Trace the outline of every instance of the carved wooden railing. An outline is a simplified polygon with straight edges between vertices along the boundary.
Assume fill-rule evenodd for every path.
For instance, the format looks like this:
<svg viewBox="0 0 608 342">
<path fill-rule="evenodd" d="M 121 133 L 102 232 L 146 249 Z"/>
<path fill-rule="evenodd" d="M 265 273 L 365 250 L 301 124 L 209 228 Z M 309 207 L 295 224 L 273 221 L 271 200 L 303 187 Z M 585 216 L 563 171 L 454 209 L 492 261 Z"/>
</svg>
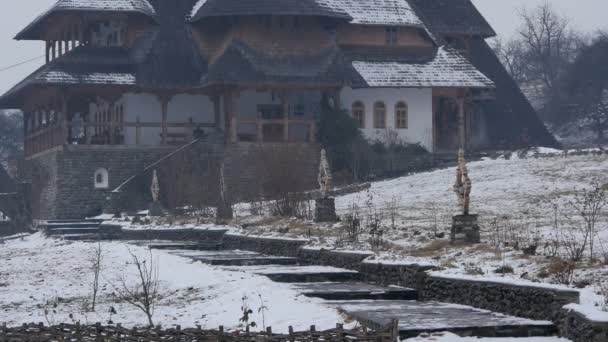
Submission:
<svg viewBox="0 0 608 342">
<path fill-rule="evenodd" d="M 145 122 L 138 119 L 133 122 L 96 122 L 68 123 L 64 125 L 58 124 L 54 124 L 51 126 L 39 128 L 27 134 L 25 141 L 25 147 L 26 157 L 66 144 L 93 145 L 121 145 L 125 144 L 125 133 L 127 128 L 135 128 L 135 145 L 142 145 L 142 131 L 146 128 L 159 128 L 160 143 L 163 145 L 170 144 L 185 143 L 191 141 L 201 132 L 197 131 L 203 128 L 217 127 L 214 123 L 206 123 L 189 121 L 187 122 Z M 169 132 L 169 128 L 182 128 L 182 132 Z M 74 134 L 73 130 L 80 130 L 80 137 Z"/>
<path fill-rule="evenodd" d="M 246 141 L 265 142 L 307 142 L 311 143 L 315 142 L 316 130 L 315 120 L 291 119 L 240 119 L 233 118 L 232 125 L 233 129 L 232 134 L 232 142 Z M 304 138 L 299 138 L 294 134 L 290 134 L 290 128 L 295 126 L 305 127 L 306 131 Z M 255 134 L 243 132 L 239 129 L 245 125 L 255 126 Z M 274 127 L 278 134 L 272 134 L 271 127 Z"/>
</svg>

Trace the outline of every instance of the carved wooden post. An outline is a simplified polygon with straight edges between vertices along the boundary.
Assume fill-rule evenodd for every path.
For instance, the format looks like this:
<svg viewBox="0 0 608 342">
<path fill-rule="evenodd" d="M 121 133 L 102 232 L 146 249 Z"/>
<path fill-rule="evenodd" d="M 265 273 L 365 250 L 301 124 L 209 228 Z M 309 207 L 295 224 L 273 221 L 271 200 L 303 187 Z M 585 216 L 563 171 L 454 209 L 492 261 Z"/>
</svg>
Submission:
<svg viewBox="0 0 608 342">
<path fill-rule="evenodd" d="M 160 96 L 162 114 L 161 129 L 161 144 L 164 145 L 166 144 L 167 132 L 167 110 L 168 108 L 169 96 Z"/>
<path fill-rule="evenodd" d="M 465 109 L 465 98 L 460 96 L 457 100 L 458 106 L 458 124 L 459 142 L 460 148 L 465 149 L 466 149 L 466 142 Z"/>
<path fill-rule="evenodd" d="M 262 114 L 263 113 L 259 112 L 257 114 L 256 126 L 257 132 L 257 142 L 261 143 L 264 141 L 263 134 L 263 127 Z"/>
<path fill-rule="evenodd" d="M 47 40 L 45 43 L 45 59 L 46 63 L 49 63 L 51 60 L 50 51 L 51 53 L 51 48 L 50 41 Z"/>
<path fill-rule="evenodd" d="M 61 135 L 63 140 L 62 145 L 67 143 L 69 133 L 68 120 L 68 107 L 67 96 L 63 95 L 61 98 L 62 111 L 61 118 L 62 131 Z"/>
<path fill-rule="evenodd" d="M 281 97 L 283 113 L 283 141 L 288 143 L 289 139 L 289 104 L 288 99 L 286 94 L 283 94 Z"/>
<path fill-rule="evenodd" d="M 459 206 L 462 210 L 462 214 L 456 215 L 453 218 L 453 222 L 450 237 L 451 235 L 451 241 L 464 241 L 470 243 L 480 243 L 480 232 L 478 224 L 478 215 L 472 215 L 469 213 L 470 201 L 470 195 L 472 186 L 471 181 L 468 175 L 468 170 L 466 164 L 464 149 L 460 149 L 458 153 L 458 162 L 456 180 L 454 187 L 454 191 L 457 196 Z"/>
<path fill-rule="evenodd" d="M 316 125 L 313 118 L 313 120 L 310 124 L 309 129 L 309 136 L 308 138 L 310 143 L 314 143 L 316 140 Z"/>
<path fill-rule="evenodd" d="M 136 121 L 136 145 L 140 145 L 141 141 L 141 129 L 140 118 L 141 117 L 137 116 Z"/>
<path fill-rule="evenodd" d="M 215 94 L 212 98 L 213 105 L 214 111 L 214 124 L 215 122 L 216 129 L 221 129 L 221 107 L 220 96 L 216 95 Z"/>
</svg>

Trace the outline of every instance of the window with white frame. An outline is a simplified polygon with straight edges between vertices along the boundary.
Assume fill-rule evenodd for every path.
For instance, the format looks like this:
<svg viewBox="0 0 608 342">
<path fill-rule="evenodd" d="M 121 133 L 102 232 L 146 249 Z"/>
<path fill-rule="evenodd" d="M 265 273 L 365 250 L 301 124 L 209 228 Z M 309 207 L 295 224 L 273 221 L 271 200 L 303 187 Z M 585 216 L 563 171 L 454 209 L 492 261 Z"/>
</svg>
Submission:
<svg viewBox="0 0 608 342">
<path fill-rule="evenodd" d="M 399 101 L 395 106 L 395 128 L 400 129 L 407 129 L 408 127 L 408 108 L 406 103 L 402 101 Z"/>
<path fill-rule="evenodd" d="M 374 128 L 377 129 L 385 129 L 386 127 L 386 105 L 382 102 L 376 102 L 374 105 Z"/>
<path fill-rule="evenodd" d="M 351 109 L 353 119 L 357 122 L 359 128 L 361 129 L 365 128 L 365 108 L 364 104 L 360 101 L 357 101 L 352 104 L 352 111 Z"/>
<path fill-rule="evenodd" d="M 94 174 L 94 188 L 97 189 L 108 189 L 109 187 L 109 175 L 107 169 L 103 168 L 99 168 L 101 169 L 96 170 Z"/>
</svg>

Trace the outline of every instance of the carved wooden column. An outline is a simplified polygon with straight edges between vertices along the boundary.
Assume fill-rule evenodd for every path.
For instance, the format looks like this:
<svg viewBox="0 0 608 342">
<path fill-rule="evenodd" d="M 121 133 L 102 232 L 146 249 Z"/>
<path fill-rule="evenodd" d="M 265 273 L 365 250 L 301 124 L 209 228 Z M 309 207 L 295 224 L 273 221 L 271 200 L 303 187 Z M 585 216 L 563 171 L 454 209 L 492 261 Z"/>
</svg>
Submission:
<svg viewBox="0 0 608 342">
<path fill-rule="evenodd" d="M 465 97 L 461 96 L 457 98 L 458 108 L 458 126 L 459 142 L 460 148 L 466 151 L 466 129 L 465 106 Z"/>
<path fill-rule="evenodd" d="M 213 105 L 214 111 L 214 120 L 216 128 L 217 129 L 221 129 L 221 99 L 219 95 L 214 95 L 212 98 Z"/>
<path fill-rule="evenodd" d="M 225 134 L 225 139 L 226 143 L 237 143 L 237 127 L 238 123 L 237 118 L 238 114 L 238 110 L 236 102 L 237 98 L 236 94 L 237 94 L 234 90 L 228 89 L 223 93 L 224 105 Z"/>
<path fill-rule="evenodd" d="M 161 121 L 161 145 L 165 145 L 167 141 L 167 136 L 168 130 L 167 123 L 168 117 L 167 119 L 168 111 L 168 104 L 171 98 L 171 95 L 166 94 L 158 97 L 161 103 L 162 118 Z"/>
<path fill-rule="evenodd" d="M 281 98 L 283 113 L 283 141 L 288 143 L 289 139 L 289 103 L 288 98 L 286 93 L 282 94 Z"/>
<path fill-rule="evenodd" d="M 71 129 L 68 126 L 68 99 L 66 95 L 62 95 L 64 96 L 61 96 L 61 128 L 62 132 L 61 134 L 62 140 L 63 138 L 62 145 L 63 145 L 67 144 Z"/>
</svg>

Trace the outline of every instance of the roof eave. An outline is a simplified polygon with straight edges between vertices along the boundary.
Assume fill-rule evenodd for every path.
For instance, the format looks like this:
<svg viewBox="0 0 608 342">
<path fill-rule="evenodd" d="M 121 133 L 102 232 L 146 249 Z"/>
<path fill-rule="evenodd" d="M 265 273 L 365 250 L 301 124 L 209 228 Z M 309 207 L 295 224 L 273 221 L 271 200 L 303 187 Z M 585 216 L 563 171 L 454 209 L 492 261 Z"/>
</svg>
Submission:
<svg viewBox="0 0 608 342">
<path fill-rule="evenodd" d="M 84 13 L 102 13 L 113 14 L 122 13 L 130 15 L 140 15 L 149 18 L 153 23 L 158 24 L 158 19 L 156 14 L 153 15 L 133 10 L 107 10 L 99 9 L 95 10 L 71 9 L 67 9 L 55 10 L 51 9 L 41 15 L 35 19 L 29 24 L 15 35 L 13 39 L 18 41 L 25 40 L 40 40 L 41 38 L 38 33 L 39 27 L 43 22 L 52 16 L 61 13 L 77 12 Z"/>
</svg>

